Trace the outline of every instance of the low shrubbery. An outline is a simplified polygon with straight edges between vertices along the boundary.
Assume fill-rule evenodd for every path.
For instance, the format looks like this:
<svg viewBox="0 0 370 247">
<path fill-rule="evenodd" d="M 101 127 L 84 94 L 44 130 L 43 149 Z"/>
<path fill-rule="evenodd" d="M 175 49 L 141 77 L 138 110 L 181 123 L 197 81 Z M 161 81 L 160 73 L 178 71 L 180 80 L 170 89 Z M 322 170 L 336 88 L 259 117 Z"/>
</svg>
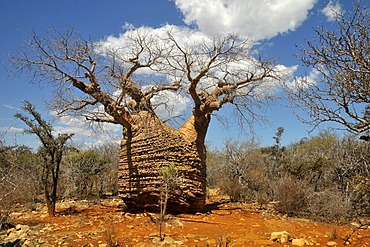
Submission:
<svg viewBox="0 0 370 247">
<path fill-rule="evenodd" d="M 254 142 L 237 143 L 229 141 L 222 150 L 209 152 L 208 157 L 208 188 L 216 188 L 229 197 L 231 201 L 248 202 L 256 202 L 261 208 L 272 201 L 276 212 L 290 216 L 299 216 L 330 223 L 344 223 L 359 217 L 370 216 L 370 143 L 358 140 L 352 137 L 346 137 L 340 138 L 329 132 L 323 132 L 316 136 L 281 148 L 279 138 L 275 146 L 262 148 Z M 117 192 L 118 146 L 107 145 L 98 149 L 83 150 L 71 149 L 67 153 L 61 166 L 60 177 L 60 184 L 58 191 L 59 199 L 66 198 L 75 198 L 84 199 L 97 198 L 107 193 L 115 195 Z M 1 162 L 0 173 L 0 208 L 4 210 L 12 210 L 16 204 L 26 205 L 31 209 L 35 207 L 35 203 L 43 199 L 42 192 L 42 183 L 40 179 L 41 170 L 38 153 L 22 146 L 6 146 L 0 142 L 0 158 Z"/>
<path fill-rule="evenodd" d="M 60 170 L 60 183 L 58 187 L 58 199 L 73 198 L 82 199 L 97 198 L 105 194 L 116 195 L 118 190 L 117 181 L 118 159 L 119 145 L 108 144 L 110 145 L 100 146 L 99 149 L 79 150 L 75 148 L 70 148 L 67 152 L 62 162 Z M 41 202 L 44 200 L 42 187 L 41 175 L 43 171 L 39 154 L 24 146 L 7 146 L 0 141 L 0 210 L 9 212 L 13 211 L 21 206 L 31 210 L 35 208 L 37 202 Z"/>
<path fill-rule="evenodd" d="M 352 206 L 350 201 L 346 200 L 341 193 L 337 189 L 333 188 L 329 188 L 319 192 L 314 192 L 309 196 L 308 201 L 308 206 L 306 212 L 308 213 L 308 217 L 316 220 L 330 223 L 334 223 L 339 224 L 348 222 L 354 215 L 352 210 Z"/>
<path fill-rule="evenodd" d="M 274 202 L 275 210 L 285 215 L 305 217 L 320 221 L 332 223 L 344 223 L 357 217 L 370 216 L 370 198 L 370 143 L 358 140 L 353 137 L 338 137 L 334 134 L 324 130 L 316 136 L 285 147 L 280 146 L 280 136 L 276 137 L 277 145 L 262 149 L 258 144 L 251 142 L 242 144 L 235 142 L 227 142 L 225 146 L 221 151 L 213 152 L 208 161 L 208 179 L 210 187 L 217 187 L 233 201 L 249 202 L 254 201 L 261 205 L 267 202 Z"/>
<path fill-rule="evenodd" d="M 275 205 L 275 209 L 280 212 L 289 216 L 298 215 L 302 215 L 306 211 L 309 206 L 309 198 L 312 193 L 309 184 L 306 182 L 295 178 L 291 176 L 286 175 L 278 180 L 275 184 L 274 189 L 275 194 L 274 198 L 277 202 Z"/>
<path fill-rule="evenodd" d="M 63 181 L 60 194 L 66 197 L 74 197 L 80 199 L 98 198 L 104 194 L 108 193 L 113 195 L 117 194 L 118 187 L 117 186 L 118 152 L 118 147 L 111 145 L 106 145 L 105 147 L 101 147 L 99 149 L 91 149 L 79 151 L 75 151 L 66 156 L 61 171 L 61 180 Z"/>
</svg>

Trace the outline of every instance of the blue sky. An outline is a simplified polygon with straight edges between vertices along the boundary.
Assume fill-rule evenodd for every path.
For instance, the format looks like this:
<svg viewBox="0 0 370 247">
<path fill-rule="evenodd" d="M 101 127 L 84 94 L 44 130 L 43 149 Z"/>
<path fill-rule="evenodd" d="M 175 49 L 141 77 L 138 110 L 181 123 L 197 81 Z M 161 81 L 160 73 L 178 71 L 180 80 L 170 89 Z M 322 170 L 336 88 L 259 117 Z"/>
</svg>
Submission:
<svg viewBox="0 0 370 247">
<path fill-rule="evenodd" d="M 333 8 L 351 9 L 352 1 L 342 0 L 335 1 L 319 0 L 202 0 L 111 0 L 107 1 L 89 0 L 65 0 L 61 1 L 49 0 L 6 0 L 1 2 L 0 15 L 0 65 L 0 133 L 6 132 L 5 140 L 9 143 L 15 142 L 34 147 L 39 144 L 33 137 L 24 135 L 20 132 L 25 126 L 13 117 L 21 105 L 23 100 L 30 100 L 46 118 L 50 118 L 43 102 L 49 100 L 52 96 L 52 89 L 30 82 L 30 77 L 25 75 L 9 76 L 5 68 L 8 64 L 7 59 L 7 54 L 16 54 L 28 38 L 27 31 L 34 30 L 41 35 L 52 27 L 62 30 L 72 26 L 85 36 L 90 36 L 100 40 L 105 40 L 111 36 L 117 37 L 124 32 L 123 26 L 128 22 L 136 27 L 147 26 L 155 29 L 167 24 L 178 26 L 188 26 L 210 35 L 215 33 L 231 31 L 254 37 L 259 43 L 259 47 L 265 56 L 277 59 L 278 63 L 290 67 L 297 66 L 296 75 L 302 75 L 305 71 L 294 56 L 298 51 L 295 46 L 304 44 L 304 40 L 311 40 L 314 36 L 313 28 L 322 25 L 331 27 L 329 5 Z M 284 101 L 275 103 L 266 113 L 271 123 L 266 125 L 260 124 L 255 125 L 255 137 L 265 146 L 274 144 L 273 136 L 279 126 L 285 129 L 282 141 L 284 145 L 308 136 L 309 126 L 300 123 L 285 105 Z M 88 129 L 80 124 L 74 126 L 69 118 L 69 122 L 56 119 L 54 125 L 61 130 L 65 131 L 69 128 L 77 133 L 75 139 L 75 143 L 97 143 L 97 140 L 103 140 L 102 136 L 97 137 Z M 220 146 L 226 138 L 231 137 L 243 139 L 248 138 L 233 129 L 225 129 L 213 118 L 206 140 L 214 146 Z M 110 128 L 112 134 L 119 137 L 119 130 L 115 128 Z"/>
</svg>

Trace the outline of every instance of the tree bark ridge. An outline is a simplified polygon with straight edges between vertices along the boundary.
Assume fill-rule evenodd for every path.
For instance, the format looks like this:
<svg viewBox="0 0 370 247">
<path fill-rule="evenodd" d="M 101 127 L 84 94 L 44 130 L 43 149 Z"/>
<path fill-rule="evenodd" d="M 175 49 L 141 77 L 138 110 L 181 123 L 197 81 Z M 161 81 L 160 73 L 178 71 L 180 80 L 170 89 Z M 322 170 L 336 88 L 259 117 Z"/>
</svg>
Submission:
<svg viewBox="0 0 370 247">
<path fill-rule="evenodd" d="M 206 182 L 206 172 L 205 151 L 204 144 L 200 147 L 201 143 L 197 141 L 197 137 L 191 129 L 195 130 L 193 117 L 190 118 L 185 125 L 178 131 L 168 126 L 156 117 L 148 113 L 142 113 L 137 117 L 141 119 L 136 126 L 132 136 L 123 139 L 121 145 L 121 155 L 119 171 L 119 192 L 130 210 L 157 210 L 161 185 L 160 168 L 170 164 L 174 164 L 179 173 L 180 179 L 180 183 L 171 195 L 168 201 L 168 209 L 172 212 L 191 212 L 202 211 L 205 204 Z M 147 121 L 144 125 L 142 120 L 144 117 Z"/>
</svg>

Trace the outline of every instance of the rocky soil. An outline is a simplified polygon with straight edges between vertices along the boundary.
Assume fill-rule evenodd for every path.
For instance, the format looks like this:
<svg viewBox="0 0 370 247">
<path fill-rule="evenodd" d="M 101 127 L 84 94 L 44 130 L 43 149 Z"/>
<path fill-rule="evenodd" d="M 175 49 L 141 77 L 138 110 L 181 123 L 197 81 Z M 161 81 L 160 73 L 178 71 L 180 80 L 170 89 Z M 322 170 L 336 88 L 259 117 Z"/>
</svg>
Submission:
<svg viewBox="0 0 370 247">
<path fill-rule="evenodd" d="M 231 203 L 224 200 L 210 201 L 205 213 L 172 215 L 168 216 L 163 228 L 164 238 L 161 242 L 159 234 L 159 214 L 143 213 L 133 214 L 125 212 L 119 199 L 110 198 L 98 201 L 62 201 L 57 204 L 57 217 L 49 218 L 46 209 L 42 204 L 35 211 L 25 210 L 12 213 L 10 218 L 15 227 L 0 232 L 0 246 L 96 246 L 100 247 L 113 246 L 370 246 L 370 227 L 363 227 L 354 233 L 347 242 L 343 240 L 359 226 L 353 223 L 343 226 L 339 226 L 320 223 L 298 218 L 291 218 L 276 214 L 271 207 L 260 209 L 256 204 L 249 204 Z"/>
</svg>

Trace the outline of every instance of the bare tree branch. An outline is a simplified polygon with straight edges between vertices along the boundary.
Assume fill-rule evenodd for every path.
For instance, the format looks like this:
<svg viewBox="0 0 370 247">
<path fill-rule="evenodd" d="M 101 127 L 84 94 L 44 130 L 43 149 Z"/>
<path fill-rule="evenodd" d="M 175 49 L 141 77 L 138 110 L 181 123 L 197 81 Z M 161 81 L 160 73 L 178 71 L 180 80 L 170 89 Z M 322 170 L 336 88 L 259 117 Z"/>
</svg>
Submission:
<svg viewBox="0 0 370 247">
<path fill-rule="evenodd" d="M 313 80 L 308 77 L 296 79 L 294 87 L 285 83 L 285 88 L 296 106 L 305 111 L 310 119 L 299 118 L 304 122 L 310 124 L 315 127 L 324 122 L 336 122 L 353 132 L 360 133 L 370 130 L 370 122 L 365 113 L 370 106 L 370 51 L 369 47 L 370 35 L 370 26 L 368 9 L 361 7 L 361 0 L 355 4 L 352 12 L 340 13 L 336 13 L 335 20 L 336 27 L 331 30 L 320 27 L 316 29 L 317 40 L 307 42 L 307 48 L 301 48 L 302 54 L 298 56 L 306 66 L 318 72 L 318 76 Z"/>
<path fill-rule="evenodd" d="M 18 72 L 31 72 L 34 78 L 44 82 L 53 83 L 57 91 L 53 104 L 58 113 L 80 116 L 91 122 L 119 124 L 123 126 L 119 172 L 120 190 L 128 205 L 148 204 L 146 198 L 155 203 L 157 194 L 158 172 L 151 170 L 153 164 L 164 166 L 171 160 L 179 166 L 187 182 L 187 191 L 178 191 L 179 202 L 174 201 L 174 205 L 187 205 L 172 208 L 187 208 L 191 211 L 203 209 L 205 201 L 206 157 L 205 138 L 211 119 L 211 115 L 227 104 L 235 106 L 239 121 L 244 120 L 252 122 L 259 115 L 255 110 L 271 99 L 271 89 L 283 76 L 271 60 L 265 60 L 260 57 L 255 57 L 252 43 L 236 36 L 216 36 L 212 38 L 196 33 L 192 38 L 185 39 L 175 30 L 162 29 L 158 32 L 151 32 L 150 27 L 127 31 L 118 38 L 111 37 L 106 41 L 96 42 L 85 40 L 71 29 L 64 33 L 52 30 L 48 37 L 42 38 L 33 33 L 29 45 L 30 49 L 11 59 L 14 69 Z M 183 114 L 183 109 L 188 110 L 187 119 L 177 131 L 165 123 L 166 119 Z M 171 116 L 159 116 L 162 110 L 173 111 Z M 179 103 L 179 108 L 175 109 L 173 100 Z M 145 193 L 148 197 L 141 197 L 140 193 Z"/>
</svg>

